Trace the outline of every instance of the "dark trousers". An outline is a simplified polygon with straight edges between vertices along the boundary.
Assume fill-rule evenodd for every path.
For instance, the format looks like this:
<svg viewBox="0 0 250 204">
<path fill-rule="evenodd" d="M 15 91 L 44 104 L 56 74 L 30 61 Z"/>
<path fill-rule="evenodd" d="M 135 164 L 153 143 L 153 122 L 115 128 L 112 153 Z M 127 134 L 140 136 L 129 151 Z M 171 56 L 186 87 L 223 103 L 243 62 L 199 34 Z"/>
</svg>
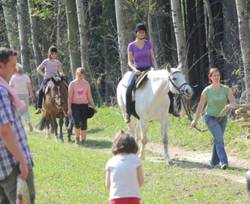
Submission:
<svg viewBox="0 0 250 204">
<path fill-rule="evenodd" d="M 39 92 L 38 93 L 37 108 L 42 108 L 43 99 L 45 94 L 44 93 L 44 89 L 46 85 L 50 79 L 46 79 L 44 80 L 43 80 L 40 86 Z"/>
<path fill-rule="evenodd" d="M 135 84 L 137 77 L 135 73 L 136 72 L 132 72 L 131 80 L 130 81 L 127 88 L 126 95 L 126 112 L 129 114 L 131 114 L 132 98 L 132 92 L 135 86 Z"/>
<path fill-rule="evenodd" d="M 15 168 L 14 166 L 12 173 L 5 179 L 0 181 L 0 203 L 3 204 L 14 204 L 16 203 L 16 199 L 17 181 L 17 177 L 19 173 L 19 169 L 17 165 Z M 32 167 L 30 167 L 29 170 L 28 178 L 26 180 L 30 194 L 31 204 L 34 204 L 35 202 L 35 192 L 34 179 Z"/>
</svg>

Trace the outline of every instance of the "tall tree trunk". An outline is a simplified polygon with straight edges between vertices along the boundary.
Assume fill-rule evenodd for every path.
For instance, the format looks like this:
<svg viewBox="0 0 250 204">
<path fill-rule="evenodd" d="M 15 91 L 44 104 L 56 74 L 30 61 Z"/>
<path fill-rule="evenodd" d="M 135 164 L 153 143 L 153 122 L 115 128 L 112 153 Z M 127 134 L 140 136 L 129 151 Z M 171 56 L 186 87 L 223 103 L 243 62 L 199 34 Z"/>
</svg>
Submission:
<svg viewBox="0 0 250 204">
<path fill-rule="evenodd" d="M 223 0 L 223 5 L 224 29 L 223 50 L 223 57 L 225 61 L 224 65 L 224 69 L 225 79 L 229 80 L 229 82 L 235 82 L 235 78 L 233 80 L 232 73 L 235 67 L 241 67 L 242 63 L 241 58 L 241 54 L 239 40 L 239 34 L 237 22 L 237 13 L 235 4 L 235 0 Z"/>
<path fill-rule="evenodd" d="M 57 15 L 56 20 L 57 18 L 56 34 L 56 45 L 59 50 L 62 50 L 60 49 L 61 47 L 61 41 L 62 43 L 61 32 L 62 32 L 61 29 L 61 20 L 63 20 L 59 17 L 61 17 L 62 9 L 62 0 L 57 0 Z"/>
<path fill-rule="evenodd" d="M 80 53 L 78 47 L 78 25 L 76 11 L 76 2 L 72 0 L 66 0 L 65 3 L 66 8 L 67 26 L 68 44 L 69 53 L 70 57 L 70 66 L 72 74 L 73 77 L 75 73 L 75 69 L 81 65 L 80 57 Z"/>
<path fill-rule="evenodd" d="M 185 38 L 185 32 L 184 28 L 183 17 L 182 13 L 181 4 L 180 0 L 171 0 L 172 17 L 173 21 L 174 29 L 176 40 L 177 49 L 178 61 L 179 64 L 182 64 L 182 70 L 185 75 L 187 79 L 187 82 L 189 79 L 188 73 L 187 58 L 187 50 Z"/>
<path fill-rule="evenodd" d="M 32 15 L 33 4 L 32 0 L 28 0 L 29 20 L 30 18 L 30 28 L 31 34 L 32 44 L 35 60 L 36 66 L 37 66 L 41 63 L 42 57 L 41 50 L 39 46 L 39 29 L 38 24 L 37 17 Z"/>
<path fill-rule="evenodd" d="M 213 17 L 209 0 L 204 0 L 204 4 L 206 9 L 207 19 L 208 20 L 206 28 L 207 28 L 207 44 L 208 52 L 209 66 L 211 67 L 215 64 L 214 55 L 213 57 L 214 45 L 214 21 Z"/>
<path fill-rule="evenodd" d="M 16 5 L 16 0 L 10 0 L 6 1 L 2 0 L 2 4 L 4 16 L 6 28 L 7 30 L 7 35 L 10 48 L 19 50 L 19 44 L 17 30 L 17 22 L 16 7 L 13 5 Z"/>
<path fill-rule="evenodd" d="M 27 1 L 25 0 L 17 0 L 17 10 L 18 28 L 19 36 L 21 55 L 21 62 L 23 66 L 25 71 L 30 73 L 31 69 L 30 68 L 29 54 L 28 39 L 29 24 L 27 24 L 28 20 L 29 19 L 27 13 L 28 15 Z"/>
<path fill-rule="evenodd" d="M 166 48 L 171 47 L 167 44 L 170 43 L 169 38 L 171 38 L 171 34 L 170 30 L 171 22 L 168 9 L 170 6 L 170 1 L 166 2 L 166 0 L 149 0 L 149 1 L 148 24 L 150 40 L 153 42 L 155 50 L 157 64 L 160 66 L 166 63 L 167 62 L 171 63 L 171 50 Z"/>
<path fill-rule="evenodd" d="M 236 5 L 238 17 L 239 35 L 240 42 L 242 55 L 244 70 L 244 74 L 245 88 L 249 93 L 250 87 L 250 39 L 249 35 L 250 31 L 248 22 L 247 3 L 245 0 L 236 0 Z M 248 94 L 247 98 L 248 104 L 250 101 L 250 94 Z"/>
<path fill-rule="evenodd" d="M 122 76 L 127 70 L 128 65 L 127 64 L 127 49 L 128 43 L 132 41 L 133 37 L 132 32 L 133 34 L 133 27 L 134 23 L 133 18 L 133 11 L 130 7 L 128 0 L 115 0 L 115 6 L 117 25 L 118 42 L 119 50 L 120 61 L 121 71 Z"/>
<path fill-rule="evenodd" d="M 90 69 L 88 57 L 88 44 L 87 25 L 87 10 L 88 6 L 86 1 L 85 3 L 85 0 L 76 0 L 76 6 L 78 22 L 78 27 L 79 31 L 80 39 L 81 66 L 85 68 L 87 71 L 90 77 L 90 80 L 95 83 L 94 84 L 95 90 L 97 94 L 98 100 L 101 104 L 102 102 L 102 100 L 101 95 L 98 88 L 97 83 L 94 82 L 94 76 L 91 69 Z"/>
</svg>

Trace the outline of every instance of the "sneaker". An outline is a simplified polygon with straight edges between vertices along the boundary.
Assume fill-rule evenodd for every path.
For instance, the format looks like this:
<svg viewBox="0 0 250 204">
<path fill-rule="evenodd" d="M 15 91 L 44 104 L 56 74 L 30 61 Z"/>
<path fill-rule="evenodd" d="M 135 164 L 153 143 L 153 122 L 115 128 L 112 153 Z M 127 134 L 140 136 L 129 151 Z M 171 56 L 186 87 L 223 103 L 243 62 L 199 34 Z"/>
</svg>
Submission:
<svg viewBox="0 0 250 204">
<path fill-rule="evenodd" d="M 125 123 L 130 123 L 130 114 L 126 113 L 125 116 Z"/>
<path fill-rule="evenodd" d="M 221 164 L 220 168 L 224 170 L 228 168 L 228 165 L 226 164 Z"/>
<path fill-rule="evenodd" d="M 209 167 L 212 168 L 220 168 L 221 167 L 219 163 L 217 164 L 212 164 L 210 160 L 209 163 Z"/>
<path fill-rule="evenodd" d="M 31 123 L 29 121 L 28 125 L 29 127 L 29 131 L 32 132 L 33 132 L 33 128 Z"/>
<path fill-rule="evenodd" d="M 38 108 L 35 112 L 35 114 L 40 114 L 41 112 L 41 108 Z"/>
</svg>

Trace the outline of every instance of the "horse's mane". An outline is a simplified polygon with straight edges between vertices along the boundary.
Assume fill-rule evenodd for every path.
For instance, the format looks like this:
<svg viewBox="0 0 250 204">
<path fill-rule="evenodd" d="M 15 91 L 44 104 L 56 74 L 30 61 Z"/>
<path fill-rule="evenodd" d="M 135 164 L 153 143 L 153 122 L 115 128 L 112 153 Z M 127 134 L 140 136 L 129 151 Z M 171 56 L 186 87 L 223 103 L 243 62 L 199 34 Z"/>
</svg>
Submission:
<svg viewBox="0 0 250 204">
<path fill-rule="evenodd" d="M 168 79 L 169 75 L 169 73 L 167 69 L 160 69 L 162 70 L 157 70 L 149 71 L 148 74 L 148 78 L 151 79 Z M 172 73 L 173 72 L 177 71 L 177 68 L 171 68 Z"/>
</svg>

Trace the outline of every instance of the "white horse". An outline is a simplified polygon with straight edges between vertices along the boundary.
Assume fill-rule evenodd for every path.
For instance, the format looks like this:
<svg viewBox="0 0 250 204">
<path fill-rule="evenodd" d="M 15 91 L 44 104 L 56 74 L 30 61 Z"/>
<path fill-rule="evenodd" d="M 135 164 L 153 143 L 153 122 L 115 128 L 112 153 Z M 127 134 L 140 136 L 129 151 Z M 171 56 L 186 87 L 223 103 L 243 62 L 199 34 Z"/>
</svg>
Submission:
<svg viewBox="0 0 250 204">
<path fill-rule="evenodd" d="M 172 162 L 168 153 L 168 137 L 167 133 L 168 117 L 170 102 L 168 94 L 169 90 L 170 91 L 177 94 L 181 94 L 187 97 L 187 98 L 191 98 L 193 93 L 192 89 L 186 81 L 184 76 L 181 72 L 179 66 L 176 68 L 169 68 L 161 70 L 153 70 L 148 72 L 147 80 L 143 86 L 138 88 L 135 92 L 134 99 L 135 97 L 135 109 L 140 119 L 139 119 L 135 128 L 135 130 L 131 122 L 128 125 L 130 131 L 132 135 L 134 135 L 136 140 L 139 145 L 139 157 L 144 160 L 145 156 L 145 146 L 147 142 L 147 126 L 149 121 L 156 120 L 160 122 L 161 126 L 161 135 L 164 147 L 165 158 L 170 165 Z M 132 72 L 127 72 L 119 83 L 117 87 L 117 101 L 119 106 L 123 113 L 124 118 L 125 117 L 126 107 L 126 91 L 128 83 L 131 77 Z M 141 144 L 138 142 L 141 141 Z"/>
</svg>

